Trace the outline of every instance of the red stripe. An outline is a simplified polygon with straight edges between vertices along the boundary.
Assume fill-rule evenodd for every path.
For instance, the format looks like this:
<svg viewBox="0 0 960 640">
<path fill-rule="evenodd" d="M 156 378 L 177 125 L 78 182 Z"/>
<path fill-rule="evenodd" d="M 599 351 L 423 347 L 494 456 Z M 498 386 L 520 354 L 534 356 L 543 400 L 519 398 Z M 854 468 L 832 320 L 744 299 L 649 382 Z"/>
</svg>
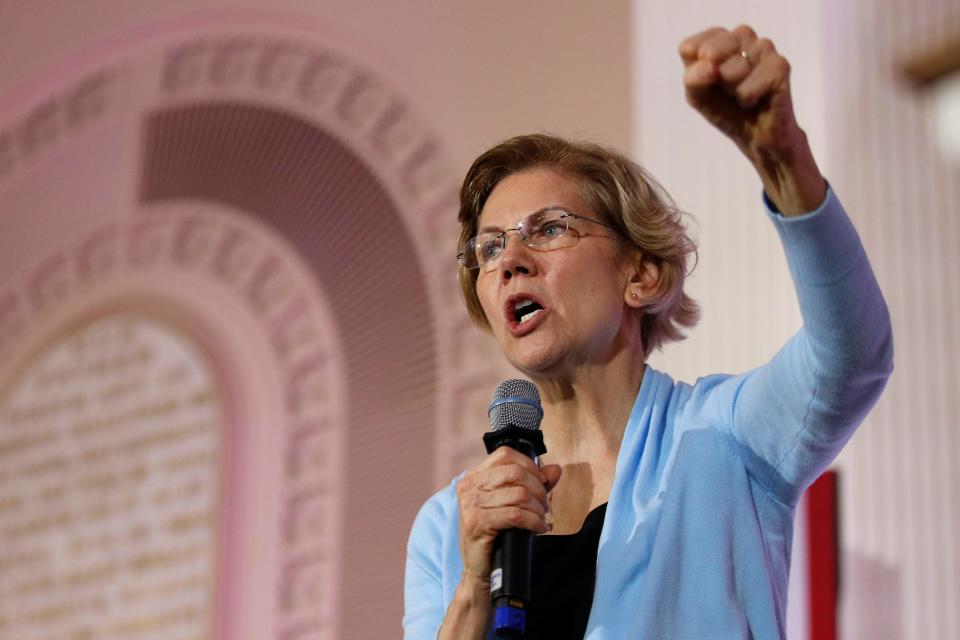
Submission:
<svg viewBox="0 0 960 640">
<path fill-rule="evenodd" d="M 810 629 L 810 640 L 837 640 L 837 612 L 839 577 L 839 546 L 837 472 L 827 471 L 807 490 L 807 519 L 809 575 L 809 597 L 811 622 Z"/>
</svg>

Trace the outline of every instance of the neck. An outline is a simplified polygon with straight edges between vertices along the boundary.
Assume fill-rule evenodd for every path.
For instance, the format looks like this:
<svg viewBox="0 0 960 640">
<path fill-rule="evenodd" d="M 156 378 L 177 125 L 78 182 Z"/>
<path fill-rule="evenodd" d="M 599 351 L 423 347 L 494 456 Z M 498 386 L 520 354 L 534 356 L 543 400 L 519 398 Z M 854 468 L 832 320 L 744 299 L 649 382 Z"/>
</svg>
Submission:
<svg viewBox="0 0 960 640">
<path fill-rule="evenodd" d="M 534 379 L 540 391 L 544 410 L 543 432 L 548 449 L 546 462 L 564 464 L 584 462 L 601 463 L 615 463 L 625 428 L 645 371 L 645 364 L 641 355 L 633 350 L 624 350 L 611 359 L 593 366 L 578 366 L 575 374 L 561 379 Z"/>
</svg>

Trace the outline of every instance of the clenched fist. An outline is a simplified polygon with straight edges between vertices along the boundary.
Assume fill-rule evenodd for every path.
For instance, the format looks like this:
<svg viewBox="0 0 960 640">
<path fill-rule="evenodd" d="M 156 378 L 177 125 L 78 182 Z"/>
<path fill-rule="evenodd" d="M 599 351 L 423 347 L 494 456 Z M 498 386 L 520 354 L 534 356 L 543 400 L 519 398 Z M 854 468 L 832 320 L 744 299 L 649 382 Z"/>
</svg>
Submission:
<svg viewBox="0 0 960 640">
<path fill-rule="evenodd" d="M 790 64 L 769 39 L 761 38 L 748 26 L 743 25 L 731 30 L 715 27 L 687 38 L 678 47 L 684 66 L 683 79 L 688 102 L 712 124 L 734 141 L 758 171 L 768 195 L 785 215 L 798 214 L 816 209 L 825 197 L 826 184 L 815 163 L 804 133 L 795 119 L 790 88 Z"/>
</svg>

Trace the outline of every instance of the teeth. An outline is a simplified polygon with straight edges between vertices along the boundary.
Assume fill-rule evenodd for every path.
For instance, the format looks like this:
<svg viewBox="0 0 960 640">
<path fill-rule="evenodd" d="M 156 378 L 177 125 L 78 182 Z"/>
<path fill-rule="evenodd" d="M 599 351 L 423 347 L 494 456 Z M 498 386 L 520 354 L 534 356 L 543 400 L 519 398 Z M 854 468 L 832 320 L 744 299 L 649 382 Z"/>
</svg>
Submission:
<svg viewBox="0 0 960 640">
<path fill-rule="evenodd" d="M 536 309 L 520 317 L 520 323 L 523 323 L 540 313 L 541 309 Z"/>
<path fill-rule="evenodd" d="M 531 319 L 538 313 L 544 309 L 539 303 L 532 299 L 526 298 L 520 298 L 514 301 L 513 310 L 513 318 L 516 323 L 524 323 Z"/>
<path fill-rule="evenodd" d="M 522 299 L 524 300 L 519 300 L 515 302 L 514 310 L 519 311 L 522 307 L 527 306 L 534 304 L 533 300 L 526 299 Z"/>
</svg>

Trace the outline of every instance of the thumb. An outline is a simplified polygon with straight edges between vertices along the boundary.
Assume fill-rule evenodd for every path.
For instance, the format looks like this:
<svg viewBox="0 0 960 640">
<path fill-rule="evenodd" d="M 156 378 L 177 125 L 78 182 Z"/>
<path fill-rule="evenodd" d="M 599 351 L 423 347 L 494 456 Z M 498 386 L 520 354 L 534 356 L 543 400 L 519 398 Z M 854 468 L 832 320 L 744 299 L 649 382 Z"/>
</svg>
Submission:
<svg viewBox="0 0 960 640">
<path fill-rule="evenodd" d="M 562 475 L 562 470 L 560 465 L 556 464 L 550 464 L 552 465 L 547 465 L 541 468 L 541 471 L 546 478 L 545 487 L 548 492 L 554 488 Z"/>
</svg>

